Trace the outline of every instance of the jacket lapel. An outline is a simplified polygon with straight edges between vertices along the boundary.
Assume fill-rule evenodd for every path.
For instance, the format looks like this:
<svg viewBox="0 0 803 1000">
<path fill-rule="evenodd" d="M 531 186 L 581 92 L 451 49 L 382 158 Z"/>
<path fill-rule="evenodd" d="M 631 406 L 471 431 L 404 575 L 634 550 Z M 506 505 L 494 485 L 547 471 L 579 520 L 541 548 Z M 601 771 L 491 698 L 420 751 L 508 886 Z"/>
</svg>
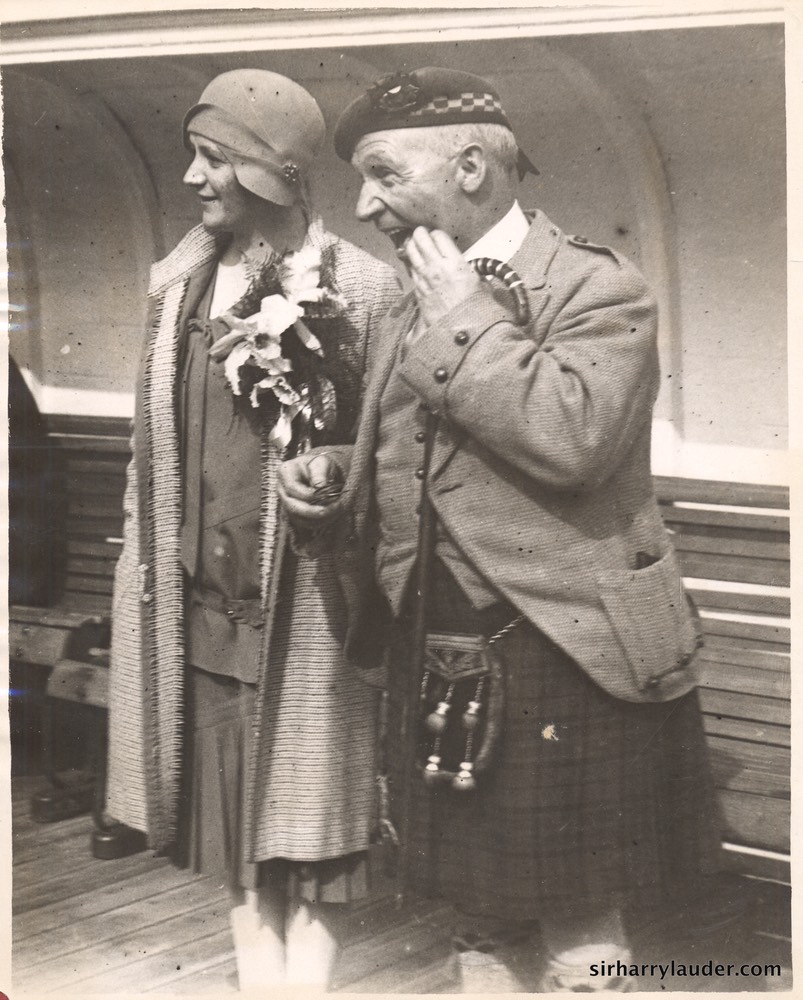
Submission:
<svg viewBox="0 0 803 1000">
<path fill-rule="evenodd" d="M 355 518 L 362 518 L 367 511 L 372 491 L 373 464 L 379 421 L 379 413 L 382 396 L 396 364 L 397 355 L 401 342 L 411 327 L 416 313 L 415 296 L 408 292 L 388 313 L 378 331 L 376 348 L 365 394 L 360 422 L 345 492 L 352 497 L 350 508 Z"/>
<path fill-rule="evenodd" d="M 202 298 L 211 280 L 217 264 L 217 259 L 213 258 L 202 265 L 190 275 L 183 301 L 178 326 L 179 331 L 183 331 L 188 320 L 193 317 Z"/>
<path fill-rule="evenodd" d="M 546 284 L 548 270 L 559 244 L 560 232 L 541 211 L 527 213 L 531 221 L 530 227 L 523 243 L 510 260 L 510 264 L 522 278 L 528 290 L 531 308 Z M 432 456 L 431 477 L 433 481 L 443 473 L 450 459 L 463 442 L 466 432 L 459 428 L 445 427 L 441 424 L 436 438 Z M 527 331 L 537 343 L 544 334 L 537 329 L 538 308 L 532 308 L 533 319 Z M 509 303 L 509 293 L 498 286 L 493 291 L 500 302 Z"/>
<path fill-rule="evenodd" d="M 542 289 L 546 283 L 548 270 L 560 243 L 561 231 L 551 223 L 544 213 L 537 211 L 527 214 L 531 221 L 530 228 L 523 243 L 509 261 L 510 265 L 521 275 L 527 288 L 531 290 Z"/>
</svg>

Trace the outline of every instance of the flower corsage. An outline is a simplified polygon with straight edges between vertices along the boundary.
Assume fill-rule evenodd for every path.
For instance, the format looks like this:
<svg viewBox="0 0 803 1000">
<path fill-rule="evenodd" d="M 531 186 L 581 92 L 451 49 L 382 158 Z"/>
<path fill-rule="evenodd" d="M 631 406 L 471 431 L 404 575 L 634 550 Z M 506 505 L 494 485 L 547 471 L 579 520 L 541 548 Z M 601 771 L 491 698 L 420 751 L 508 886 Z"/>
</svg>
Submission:
<svg viewBox="0 0 803 1000">
<path fill-rule="evenodd" d="M 296 450 L 303 451 L 311 445 L 314 433 L 331 430 L 336 420 L 335 388 L 324 373 L 324 349 L 316 331 L 323 336 L 324 323 L 346 311 L 347 303 L 333 281 L 331 262 L 323 258 L 320 249 L 307 245 L 298 251 L 282 255 L 274 254 L 263 262 L 248 261 L 252 276 L 248 291 L 235 305 L 214 322 L 224 324 L 227 330 L 209 349 L 210 356 L 223 364 L 225 375 L 235 396 L 244 398 L 271 426 L 268 439 L 283 453 L 295 437 Z"/>
</svg>

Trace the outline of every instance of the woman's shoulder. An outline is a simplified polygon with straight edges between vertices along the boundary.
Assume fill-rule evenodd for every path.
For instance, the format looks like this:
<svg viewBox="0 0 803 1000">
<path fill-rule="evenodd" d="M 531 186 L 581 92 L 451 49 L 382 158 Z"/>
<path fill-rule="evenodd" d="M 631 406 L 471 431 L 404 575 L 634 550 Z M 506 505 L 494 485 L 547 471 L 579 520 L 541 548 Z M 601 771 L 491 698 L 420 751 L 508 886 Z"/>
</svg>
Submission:
<svg viewBox="0 0 803 1000">
<path fill-rule="evenodd" d="M 386 262 L 380 260 L 358 246 L 328 230 L 324 227 L 320 217 L 313 219 L 310 225 L 310 237 L 314 243 L 318 244 L 323 253 L 326 247 L 335 257 L 340 277 L 340 272 L 348 273 L 352 271 L 357 279 L 362 274 L 370 279 L 375 278 L 381 282 L 391 282 L 398 286 L 397 274 L 394 268 Z"/>
<path fill-rule="evenodd" d="M 401 284 L 396 270 L 390 265 L 344 239 L 335 236 L 336 258 L 336 275 L 337 283 L 347 298 L 357 295 L 365 302 L 379 307 L 385 312 L 401 293 Z"/>
<path fill-rule="evenodd" d="M 363 266 L 367 266 L 382 273 L 395 274 L 395 270 L 392 266 L 369 253 L 369 252 L 345 239 L 334 234 L 330 234 L 334 243 L 338 247 L 338 252 L 346 258 L 352 258 Z"/>
<path fill-rule="evenodd" d="M 152 265 L 148 295 L 157 295 L 170 285 L 188 276 L 195 270 L 213 260 L 220 252 L 218 239 L 206 230 L 201 224 L 189 231 L 169 254 Z"/>
</svg>

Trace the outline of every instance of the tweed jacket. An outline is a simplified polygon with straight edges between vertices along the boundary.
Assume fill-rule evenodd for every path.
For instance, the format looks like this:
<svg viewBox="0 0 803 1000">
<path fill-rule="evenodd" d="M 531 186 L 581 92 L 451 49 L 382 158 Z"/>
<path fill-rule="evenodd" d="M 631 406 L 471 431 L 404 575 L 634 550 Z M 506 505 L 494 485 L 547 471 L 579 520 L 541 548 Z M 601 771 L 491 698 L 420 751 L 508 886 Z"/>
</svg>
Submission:
<svg viewBox="0 0 803 1000">
<path fill-rule="evenodd" d="M 383 639 L 376 625 L 380 603 L 369 581 L 377 530 L 371 482 L 381 395 L 390 377 L 403 377 L 438 419 L 427 490 L 441 523 L 469 562 L 512 604 L 577 662 L 592 679 L 617 698 L 635 702 L 670 700 L 696 685 L 697 621 L 684 592 L 677 561 L 657 508 L 650 471 L 651 415 L 659 384 L 655 303 L 637 269 L 614 250 L 563 234 L 543 213 L 535 212 L 524 243 L 510 262 L 524 280 L 533 316 L 525 329 L 515 325 L 508 293 L 485 285 L 398 353 L 397 344 L 415 322 L 415 299 L 408 294 L 390 311 L 380 333 L 358 433 L 341 502 L 345 515 L 337 528 L 342 584 L 351 614 L 347 647 L 379 684 L 374 649 Z"/>
<path fill-rule="evenodd" d="M 147 833 L 151 847 L 162 850 L 175 839 L 182 754 L 184 718 L 183 709 L 185 584 L 180 554 L 182 487 L 176 384 L 181 333 L 206 288 L 220 257 L 219 243 L 200 226 L 189 232 L 170 255 L 153 266 L 149 291 L 150 316 L 138 388 L 131 464 L 125 493 L 123 550 L 116 569 L 113 604 L 107 809 L 114 818 Z M 369 344 L 380 319 L 398 295 L 398 280 L 393 269 L 325 231 L 317 218 L 310 223 L 306 241 L 322 250 L 333 247 L 335 280 L 350 306 L 345 314 L 332 320 L 331 337 L 362 376 Z M 269 660 L 276 592 L 287 535 L 279 510 L 274 481 L 280 458 L 264 432 L 262 443 L 260 529 L 260 575 L 264 636 L 258 672 L 258 690 L 263 690 Z M 256 754 L 270 737 L 257 713 Z M 246 785 L 246 817 L 254 813 L 254 782 Z M 260 831 L 251 830 L 251 843 Z"/>
</svg>

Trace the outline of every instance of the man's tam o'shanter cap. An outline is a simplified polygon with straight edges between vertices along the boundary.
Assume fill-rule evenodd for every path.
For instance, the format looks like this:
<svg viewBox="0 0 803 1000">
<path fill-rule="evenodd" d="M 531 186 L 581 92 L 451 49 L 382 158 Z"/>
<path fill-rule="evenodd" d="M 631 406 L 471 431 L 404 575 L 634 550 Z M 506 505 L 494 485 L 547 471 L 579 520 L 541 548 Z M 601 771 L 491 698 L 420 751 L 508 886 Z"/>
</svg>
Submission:
<svg viewBox="0 0 803 1000">
<path fill-rule="evenodd" d="M 340 158 L 350 161 L 357 143 L 365 135 L 378 131 L 471 123 L 493 123 L 502 125 L 513 131 L 496 90 L 485 80 L 473 74 L 445 68 L 427 67 L 408 73 L 400 72 L 384 76 L 347 107 L 338 120 L 334 135 L 335 150 Z M 519 174 L 538 172 L 523 152 L 519 150 Z"/>
</svg>

